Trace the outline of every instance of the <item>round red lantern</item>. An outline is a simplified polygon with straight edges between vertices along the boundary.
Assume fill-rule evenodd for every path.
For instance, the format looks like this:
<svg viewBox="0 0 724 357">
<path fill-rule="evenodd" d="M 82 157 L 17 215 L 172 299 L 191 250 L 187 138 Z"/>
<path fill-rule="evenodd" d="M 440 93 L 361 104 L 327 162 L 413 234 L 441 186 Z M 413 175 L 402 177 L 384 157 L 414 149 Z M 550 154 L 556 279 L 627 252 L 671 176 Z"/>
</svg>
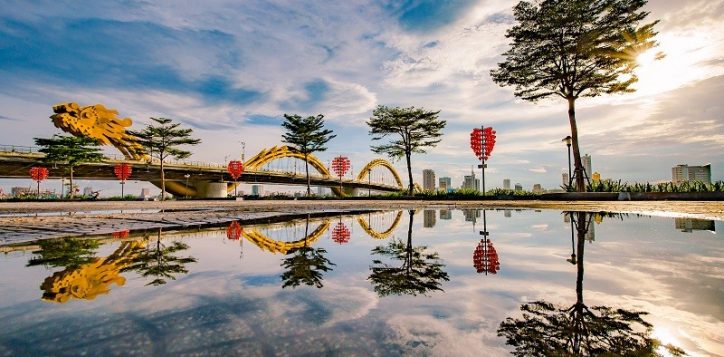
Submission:
<svg viewBox="0 0 724 357">
<path fill-rule="evenodd" d="M 341 245 L 349 242 L 351 235 L 350 231 L 344 223 L 340 222 L 335 225 L 332 231 L 332 240 Z"/>
<path fill-rule="evenodd" d="M 121 163 L 114 166 L 114 173 L 120 182 L 121 186 L 121 198 L 125 197 L 124 196 L 124 185 L 130 176 L 132 172 L 132 166 L 126 163 Z"/>
<path fill-rule="evenodd" d="M 236 181 L 242 174 L 244 170 L 243 163 L 240 161 L 233 160 L 235 161 L 230 161 L 227 166 L 227 170 L 228 172 L 234 180 L 235 181 L 234 190 L 235 194 L 234 195 L 236 198 L 237 194 L 237 188 Z"/>
<path fill-rule="evenodd" d="M 227 239 L 232 240 L 239 240 L 243 232 L 243 228 L 241 226 L 238 221 L 234 221 L 229 224 L 229 225 L 226 230 Z"/>
<path fill-rule="evenodd" d="M 494 274 L 500 269 L 500 265 L 497 252 L 494 247 L 491 240 L 486 239 L 482 239 L 475 249 L 473 256 L 473 264 L 476 269 L 477 273 Z"/>
<path fill-rule="evenodd" d="M 333 159 L 332 164 L 332 168 L 335 173 L 341 178 L 349 169 L 351 165 L 350 160 L 346 157 L 342 156 L 338 156 Z"/>
<path fill-rule="evenodd" d="M 37 196 L 39 199 L 40 195 L 40 182 L 48 178 L 49 174 L 49 172 L 47 168 L 43 167 L 32 167 L 29 171 L 29 173 L 32 179 L 37 182 Z"/>
</svg>

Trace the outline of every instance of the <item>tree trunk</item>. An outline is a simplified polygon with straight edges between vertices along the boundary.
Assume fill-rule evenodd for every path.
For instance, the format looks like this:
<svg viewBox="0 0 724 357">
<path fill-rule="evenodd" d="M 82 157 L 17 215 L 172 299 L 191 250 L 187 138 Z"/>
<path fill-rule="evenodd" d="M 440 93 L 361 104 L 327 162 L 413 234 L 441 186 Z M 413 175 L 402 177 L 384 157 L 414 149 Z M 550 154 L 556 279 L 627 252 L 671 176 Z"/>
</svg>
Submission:
<svg viewBox="0 0 724 357">
<path fill-rule="evenodd" d="M 307 197 L 311 196 L 311 192 L 310 183 L 311 183 L 310 179 L 308 165 L 309 167 L 308 158 L 308 154 L 306 153 L 304 154 L 305 160 L 305 167 L 307 186 Z"/>
<path fill-rule="evenodd" d="M 164 164 L 162 158 L 160 161 L 161 181 L 161 191 L 162 189 L 161 196 L 161 201 L 164 201 L 165 199 L 165 179 Z"/>
<path fill-rule="evenodd" d="M 75 194 L 75 190 L 73 185 L 74 169 L 72 165 L 70 167 L 69 173 L 70 171 L 69 180 L 69 195 L 70 199 L 73 199 Z"/>
<path fill-rule="evenodd" d="M 572 97 L 568 97 L 568 113 L 571 130 L 572 143 L 574 160 L 574 171 L 576 190 L 578 192 L 585 192 L 586 190 L 582 163 L 579 146 L 578 137 L 577 126 L 575 114 L 575 102 L 576 98 Z"/>
<path fill-rule="evenodd" d="M 406 161 L 408 174 L 409 182 L 408 191 L 408 195 L 413 196 L 414 194 L 414 186 L 411 168 L 411 153 L 407 151 L 406 156 Z"/>
<path fill-rule="evenodd" d="M 586 212 L 578 212 L 576 225 L 577 231 L 577 278 L 576 282 L 577 304 L 583 305 L 583 283 L 584 267 L 583 263 L 584 259 L 585 237 L 587 233 L 587 225 L 588 221 Z"/>
<path fill-rule="evenodd" d="M 412 249 L 412 235 L 414 216 L 414 210 L 409 210 L 409 218 L 408 233 L 408 237 L 406 251 L 406 258 L 407 274 L 409 277 L 412 263 L 413 252 Z"/>
</svg>

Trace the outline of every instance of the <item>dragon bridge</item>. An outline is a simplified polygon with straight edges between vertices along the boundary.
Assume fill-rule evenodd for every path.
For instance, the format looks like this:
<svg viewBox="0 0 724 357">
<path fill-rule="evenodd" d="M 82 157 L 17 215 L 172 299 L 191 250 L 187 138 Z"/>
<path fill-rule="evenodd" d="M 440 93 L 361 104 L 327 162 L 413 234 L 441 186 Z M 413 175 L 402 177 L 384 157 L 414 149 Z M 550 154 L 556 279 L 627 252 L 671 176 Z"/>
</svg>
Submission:
<svg viewBox="0 0 724 357">
<path fill-rule="evenodd" d="M 273 253 L 280 253 L 285 254 L 289 251 L 296 249 L 298 249 L 316 242 L 329 228 L 331 224 L 329 220 L 324 220 L 317 228 L 304 238 L 299 240 L 289 242 L 279 241 L 269 238 L 257 229 L 248 230 L 244 230 L 243 235 L 246 239 L 250 241 L 263 250 Z"/>
</svg>

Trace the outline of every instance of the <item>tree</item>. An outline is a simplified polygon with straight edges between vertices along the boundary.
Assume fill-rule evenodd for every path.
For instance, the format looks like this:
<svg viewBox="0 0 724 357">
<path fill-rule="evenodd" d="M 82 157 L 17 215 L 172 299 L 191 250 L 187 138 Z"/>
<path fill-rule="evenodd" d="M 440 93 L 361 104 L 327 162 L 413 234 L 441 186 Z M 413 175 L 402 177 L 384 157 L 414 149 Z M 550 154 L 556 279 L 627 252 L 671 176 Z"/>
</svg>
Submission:
<svg viewBox="0 0 724 357">
<path fill-rule="evenodd" d="M 372 251 L 373 255 L 389 256 L 394 260 L 403 262 L 401 267 L 392 267 L 378 259 L 373 260 L 373 265 L 370 269 L 372 272 L 368 279 L 372 282 L 375 291 L 381 296 L 408 294 L 414 296 L 435 290 L 442 291 L 441 282 L 449 280 L 448 274 L 441 269 L 445 266 L 439 262 L 438 252 L 426 253 L 427 246 L 412 247 L 412 230 L 414 211 L 410 210 L 407 244 L 395 239 L 386 246 L 375 247 Z"/>
<path fill-rule="evenodd" d="M 312 248 L 307 246 L 307 240 L 309 228 L 309 214 L 306 222 L 304 246 L 290 251 L 286 254 L 290 256 L 284 259 L 281 265 L 285 270 L 281 276 L 283 283 L 282 288 L 290 287 L 294 288 L 302 284 L 319 288 L 323 288 L 323 277 L 322 272 L 327 272 L 333 269 L 330 267 L 336 265 L 323 256 L 328 252 L 323 248 Z"/>
<path fill-rule="evenodd" d="M 575 165 L 576 186 L 578 191 L 585 190 L 575 111 L 575 101 L 581 97 L 595 97 L 602 94 L 625 93 L 634 91 L 633 85 L 638 79 L 633 71 L 637 66 L 636 57 L 641 53 L 657 45 L 653 38 L 656 34 L 653 28 L 658 21 L 642 24 L 649 13 L 640 9 L 646 4 L 647 0 L 544 0 L 540 1 L 521 1 L 514 8 L 514 16 L 517 24 L 507 31 L 506 37 L 512 39 L 511 48 L 503 54 L 506 60 L 490 71 L 493 81 L 502 86 L 513 86 L 515 96 L 533 102 L 553 96 L 559 96 L 567 101 Z"/>
<path fill-rule="evenodd" d="M 43 161 L 47 163 L 58 164 L 64 164 L 68 170 L 70 187 L 69 194 L 70 198 L 74 197 L 75 192 L 73 184 L 74 168 L 82 163 L 95 162 L 100 162 L 103 158 L 103 154 L 98 141 L 91 138 L 79 136 L 66 136 L 57 134 L 50 138 L 34 138 L 35 144 L 41 147 L 38 151 L 45 154 Z"/>
<path fill-rule="evenodd" d="M 121 270 L 121 272 L 130 271 L 137 271 L 142 277 L 154 277 L 154 279 L 146 285 L 159 285 L 166 284 L 166 279 L 176 280 L 175 274 L 184 274 L 189 273 L 185 266 L 187 263 L 193 263 L 197 261 L 194 257 L 179 257 L 174 254 L 183 251 L 189 248 L 187 244 L 177 241 L 173 241 L 170 245 L 162 244 L 161 239 L 162 232 L 160 227 L 155 244 L 148 241 L 146 247 L 138 249 L 132 256 L 128 265 Z"/>
<path fill-rule="evenodd" d="M 152 158 L 158 158 L 160 162 L 161 182 L 161 199 L 165 201 L 165 181 L 164 160 L 168 158 L 184 159 L 190 156 L 192 152 L 180 149 L 179 146 L 186 145 L 196 145 L 200 143 L 200 139 L 191 138 L 192 129 L 179 129 L 180 123 L 173 123 L 173 119 L 163 118 L 149 118 L 159 125 L 149 125 L 142 131 L 127 131 L 132 135 L 138 138 L 138 142 L 147 150 L 147 154 Z"/>
<path fill-rule="evenodd" d="M 502 322 L 497 332 L 498 336 L 505 337 L 508 344 L 514 347 L 513 356 L 662 356 L 657 350 L 661 346 L 674 356 L 686 355 L 684 351 L 673 345 L 661 345 L 661 342 L 651 336 L 652 325 L 642 318 L 648 313 L 641 311 L 633 311 L 620 308 L 616 309 L 605 306 L 595 306 L 589 307 L 584 303 L 583 290 L 585 236 L 590 226 L 592 214 L 583 212 L 571 213 L 572 227 L 575 223 L 577 234 L 577 262 L 574 254 L 571 260 L 577 267 L 576 290 L 577 301 L 570 307 L 560 307 L 544 301 L 536 301 L 521 305 L 522 317 L 516 319 L 509 317 Z"/>
<path fill-rule="evenodd" d="M 40 250 L 31 252 L 35 255 L 28 261 L 27 266 L 33 266 L 42 265 L 50 267 L 77 268 L 96 259 L 96 251 L 100 246 L 100 241 L 91 239 L 63 238 L 61 239 L 52 239 L 42 240 L 38 242 Z"/>
<path fill-rule="evenodd" d="M 442 131 L 447 122 L 438 118 L 439 111 L 427 111 L 421 108 L 408 107 L 410 108 L 390 107 L 380 105 L 373 111 L 373 115 L 367 123 L 370 128 L 370 133 L 373 141 L 380 140 L 390 135 L 400 137 L 385 144 L 372 146 L 372 152 L 386 154 L 395 160 L 405 156 L 409 180 L 408 195 L 414 195 L 414 186 L 411 165 L 411 153 L 426 153 L 425 148 L 434 146 L 441 141 Z"/>
<path fill-rule="evenodd" d="M 298 115 L 292 115 L 284 114 L 285 121 L 281 125 L 286 131 L 282 136 L 283 142 L 289 144 L 296 150 L 304 155 L 307 185 L 307 196 L 311 195 L 309 171 L 307 159 L 310 153 L 326 151 L 327 147 L 325 146 L 327 142 L 336 137 L 332 130 L 324 129 L 324 116 L 320 114 L 316 116 L 311 116 L 303 118 Z"/>
</svg>

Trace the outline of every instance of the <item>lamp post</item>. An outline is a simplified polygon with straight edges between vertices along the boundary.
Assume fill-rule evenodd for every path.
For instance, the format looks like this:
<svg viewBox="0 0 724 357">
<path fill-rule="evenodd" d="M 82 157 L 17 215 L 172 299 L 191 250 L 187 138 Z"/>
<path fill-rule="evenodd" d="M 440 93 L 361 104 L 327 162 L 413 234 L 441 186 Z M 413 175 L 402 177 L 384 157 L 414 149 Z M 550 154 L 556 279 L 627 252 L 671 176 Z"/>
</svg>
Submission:
<svg viewBox="0 0 724 357">
<path fill-rule="evenodd" d="M 572 137 L 570 136 L 567 136 L 561 140 L 566 144 L 568 151 L 568 169 L 569 177 L 567 190 L 571 191 L 570 190 L 572 185 L 572 180 L 571 159 L 571 153 Z"/>
</svg>

